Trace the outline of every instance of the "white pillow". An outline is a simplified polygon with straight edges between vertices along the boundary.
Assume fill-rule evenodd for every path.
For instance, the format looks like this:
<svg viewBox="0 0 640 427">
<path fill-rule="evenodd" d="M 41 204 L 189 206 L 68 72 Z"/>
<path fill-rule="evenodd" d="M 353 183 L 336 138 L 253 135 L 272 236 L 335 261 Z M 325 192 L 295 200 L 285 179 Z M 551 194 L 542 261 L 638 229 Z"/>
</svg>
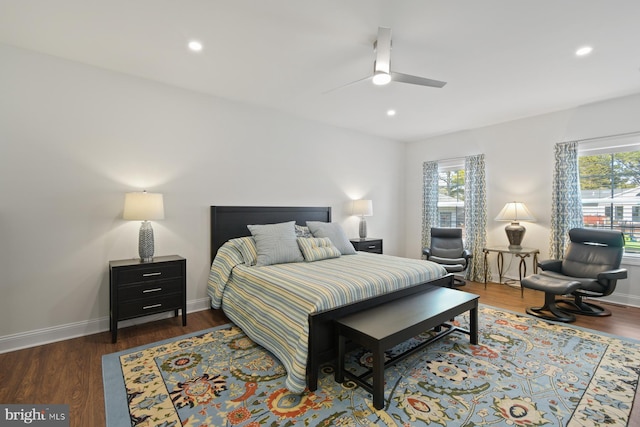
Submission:
<svg viewBox="0 0 640 427">
<path fill-rule="evenodd" d="M 308 221 L 306 223 L 314 237 L 328 237 L 336 248 L 340 251 L 342 255 L 348 255 L 355 254 L 357 253 L 339 223 L 330 223 L 315 221 Z"/>
<path fill-rule="evenodd" d="M 256 266 L 264 266 L 283 263 L 298 262 L 304 261 L 303 256 L 298 246 L 296 239 L 297 239 L 294 228 L 294 221 L 284 223 L 260 225 L 247 225 L 248 228 L 255 240 L 257 251 L 257 259 Z"/>
</svg>

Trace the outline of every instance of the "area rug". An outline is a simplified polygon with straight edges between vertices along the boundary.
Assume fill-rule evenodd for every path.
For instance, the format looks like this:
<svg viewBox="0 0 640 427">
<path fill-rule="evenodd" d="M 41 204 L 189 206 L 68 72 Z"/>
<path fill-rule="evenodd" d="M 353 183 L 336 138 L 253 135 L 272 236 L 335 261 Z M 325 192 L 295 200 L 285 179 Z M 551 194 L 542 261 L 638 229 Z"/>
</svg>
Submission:
<svg viewBox="0 0 640 427">
<path fill-rule="evenodd" d="M 453 333 L 385 371 L 385 408 L 374 410 L 370 394 L 351 383 L 339 384 L 334 381 L 334 367 L 328 364 L 322 368 L 318 391 L 292 395 L 284 386 L 284 368 L 274 356 L 250 340 L 233 324 L 154 344 L 104 356 L 103 369 L 107 427 L 134 426 L 344 426 L 405 426 L 420 425 L 463 426 L 496 425 L 534 426 L 627 426 L 640 372 L 640 342 L 561 324 L 550 323 L 533 317 L 480 306 L 479 345 L 471 345 L 467 334 Z M 370 354 L 362 350 L 356 350 L 348 355 L 347 368 L 355 372 L 364 371 L 370 364 Z M 428 337 L 428 332 L 389 351 L 389 357 Z M 464 327 L 469 319 L 460 315 L 454 323 Z"/>
</svg>

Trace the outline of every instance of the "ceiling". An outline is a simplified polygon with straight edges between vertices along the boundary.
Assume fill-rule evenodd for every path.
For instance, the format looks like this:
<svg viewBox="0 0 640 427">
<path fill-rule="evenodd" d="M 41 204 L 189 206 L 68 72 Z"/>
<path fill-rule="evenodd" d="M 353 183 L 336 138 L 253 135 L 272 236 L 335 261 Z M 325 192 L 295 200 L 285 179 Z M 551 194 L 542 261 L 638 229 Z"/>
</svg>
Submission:
<svg viewBox="0 0 640 427">
<path fill-rule="evenodd" d="M 436 135 L 498 123 L 640 92 L 640 0 L 563 0 L 457 0 L 180 0 L 0 0 L 0 43 L 31 50 L 249 104 L 267 107 L 332 125 L 400 141 L 417 141 Z M 379 26 L 391 27 L 393 44 L 391 70 L 449 82 L 441 89 L 394 83 L 380 87 L 365 81 L 330 91 L 371 74 L 374 60 L 373 44 Z M 185 47 L 192 38 L 201 41 L 205 48 L 197 54 Z M 584 45 L 594 46 L 592 54 L 576 58 L 574 51 Z M 388 108 L 397 110 L 395 117 L 386 117 Z"/>
</svg>

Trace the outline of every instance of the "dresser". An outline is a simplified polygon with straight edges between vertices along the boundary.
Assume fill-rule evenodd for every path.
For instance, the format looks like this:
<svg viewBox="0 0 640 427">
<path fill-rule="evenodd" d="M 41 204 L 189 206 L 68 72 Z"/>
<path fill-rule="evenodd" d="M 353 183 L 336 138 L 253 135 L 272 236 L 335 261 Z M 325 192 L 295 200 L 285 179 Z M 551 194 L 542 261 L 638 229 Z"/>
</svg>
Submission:
<svg viewBox="0 0 640 427">
<path fill-rule="evenodd" d="M 179 316 L 179 310 L 182 310 L 182 323 L 185 327 L 187 321 L 186 300 L 186 259 L 176 255 L 155 257 L 151 262 L 143 262 L 139 259 L 115 260 L 109 262 L 110 292 L 110 328 L 113 344 L 117 341 L 118 321 L 135 318 L 168 311 L 175 311 L 175 315 Z"/>
<path fill-rule="evenodd" d="M 367 238 L 363 239 L 357 238 L 355 239 L 350 239 L 350 241 L 354 247 L 356 251 L 361 251 L 373 253 L 382 254 L 383 252 L 383 240 L 376 238 Z"/>
</svg>

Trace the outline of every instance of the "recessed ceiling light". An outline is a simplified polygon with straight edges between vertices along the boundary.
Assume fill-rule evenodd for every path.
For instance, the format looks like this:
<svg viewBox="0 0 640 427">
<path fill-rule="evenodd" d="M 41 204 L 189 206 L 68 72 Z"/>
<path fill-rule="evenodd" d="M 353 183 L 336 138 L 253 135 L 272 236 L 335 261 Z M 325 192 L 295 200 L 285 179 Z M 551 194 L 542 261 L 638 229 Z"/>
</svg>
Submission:
<svg viewBox="0 0 640 427">
<path fill-rule="evenodd" d="M 576 50 L 575 55 L 578 56 L 585 56 L 590 54 L 593 50 L 594 49 L 590 46 L 583 46 Z"/>
<path fill-rule="evenodd" d="M 198 41 L 194 40 L 193 40 L 188 43 L 188 46 L 191 51 L 198 52 L 202 51 L 203 47 L 202 43 Z"/>
<path fill-rule="evenodd" d="M 396 110 L 392 109 L 390 109 L 387 111 L 387 115 L 390 116 L 395 116 L 396 114 Z"/>
</svg>

